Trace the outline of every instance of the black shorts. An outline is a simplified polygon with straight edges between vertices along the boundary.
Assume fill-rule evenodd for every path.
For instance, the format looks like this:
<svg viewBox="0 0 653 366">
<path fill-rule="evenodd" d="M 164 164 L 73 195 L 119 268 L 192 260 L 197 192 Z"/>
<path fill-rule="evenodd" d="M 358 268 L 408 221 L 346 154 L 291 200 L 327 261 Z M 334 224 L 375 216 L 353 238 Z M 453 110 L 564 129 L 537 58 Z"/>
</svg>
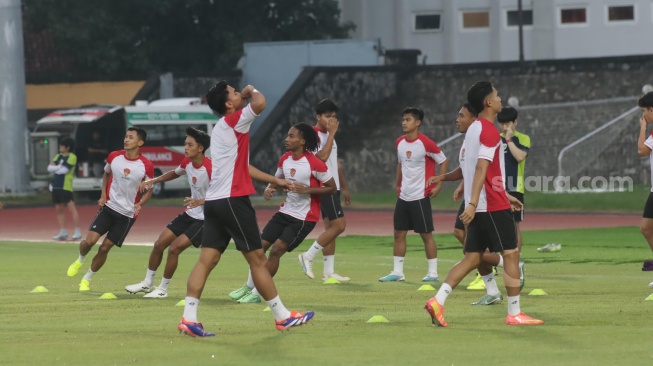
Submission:
<svg viewBox="0 0 653 366">
<path fill-rule="evenodd" d="M 202 247 L 214 248 L 223 253 L 232 238 L 235 242 L 237 250 L 246 252 L 262 248 L 261 238 L 255 212 L 247 195 L 241 197 L 231 197 L 215 200 L 205 201 L 204 208 L 204 231 L 202 241 Z"/>
<path fill-rule="evenodd" d="M 340 190 L 331 195 L 321 195 L 321 207 L 322 219 L 327 218 L 331 221 L 339 218 L 344 217 L 344 212 L 341 205 L 340 198 Z"/>
<path fill-rule="evenodd" d="M 190 216 L 185 212 L 180 214 L 167 225 L 167 227 L 174 235 L 178 237 L 183 234 L 190 240 L 193 246 L 199 248 L 202 242 L 204 222 L 205 221 L 196 219 Z"/>
<path fill-rule="evenodd" d="M 643 214 L 643 218 L 652 219 L 653 219 L 653 193 L 652 191 L 649 195 L 645 205 Z"/>
<path fill-rule="evenodd" d="M 413 201 L 405 201 L 401 199 L 397 200 L 394 212 L 394 231 L 404 231 L 413 230 L 417 233 L 428 233 L 434 230 L 431 204 L 429 196 L 422 199 Z"/>
<path fill-rule="evenodd" d="M 520 210 L 522 211 L 513 211 L 513 215 L 515 222 L 519 222 L 523 221 L 524 217 L 524 209 Z M 519 192 L 507 192 L 507 193 L 516 198 L 523 204 L 524 204 L 524 194 Z"/>
<path fill-rule="evenodd" d="M 313 229 L 317 224 L 314 222 L 300 220 L 284 213 L 277 212 L 271 219 L 265 227 L 261 235 L 262 239 L 272 244 L 274 244 L 278 239 L 284 242 L 288 247 L 288 252 L 291 252 L 301 244 L 306 237 Z"/>
<path fill-rule="evenodd" d="M 512 213 L 510 209 L 492 212 L 477 212 L 467 228 L 465 244 L 465 252 L 483 252 L 487 249 L 494 253 L 517 248 L 517 241 L 516 228 Z"/>
<path fill-rule="evenodd" d="M 97 232 L 101 236 L 108 232 L 106 239 L 110 240 L 116 246 L 121 247 L 126 237 L 135 221 L 135 218 L 128 217 L 117 212 L 105 205 L 99 211 L 89 228 L 89 231 Z"/>
<path fill-rule="evenodd" d="M 72 201 L 73 201 L 73 192 L 71 191 L 66 190 L 62 189 L 53 189 L 51 193 L 53 203 L 56 204 L 66 204 Z"/>
<path fill-rule="evenodd" d="M 464 200 L 462 201 L 457 214 L 454 226 L 455 229 L 463 230 L 464 231 L 465 230 L 465 226 L 461 220 L 460 217 L 464 211 L 465 207 L 465 202 Z"/>
</svg>

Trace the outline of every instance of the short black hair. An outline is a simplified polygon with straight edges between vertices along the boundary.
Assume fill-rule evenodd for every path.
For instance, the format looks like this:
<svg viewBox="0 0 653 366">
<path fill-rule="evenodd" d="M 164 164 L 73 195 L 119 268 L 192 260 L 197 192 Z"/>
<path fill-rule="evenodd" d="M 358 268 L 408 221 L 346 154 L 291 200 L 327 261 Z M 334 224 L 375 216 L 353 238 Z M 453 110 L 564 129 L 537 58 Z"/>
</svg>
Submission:
<svg viewBox="0 0 653 366">
<path fill-rule="evenodd" d="M 406 114 L 412 114 L 414 118 L 418 120 L 423 121 L 424 117 L 424 113 L 420 108 L 408 106 L 409 107 L 405 107 L 403 111 L 402 116 Z"/>
<path fill-rule="evenodd" d="M 204 155 L 210 146 L 210 136 L 205 132 L 191 126 L 186 128 L 186 134 L 191 137 L 194 138 L 198 145 L 204 147 L 202 152 Z"/>
<path fill-rule="evenodd" d="M 645 94 L 638 100 L 638 106 L 642 108 L 653 108 L 653 91 Z"/>
<path fill-rule="evenodd" d="M 463 107 L 467 109 L 472 115 L 473 116 L 478 116 L 478 114 L 474 109 L 469 102 L 465 102 L 463 105 Z"/>
<path fill-rule="evenodd" d="M 485 99 L 493 92 L 493 86 L 491 82 L 487 81 L 479 81 L 471 86 L 467 93 L 467 100 L 470 104 L 473 110 L 477 115 L 483 111 Z"/>
<path fill-rule="evenodd" d="M 338 112 L 339 108 L 335 102 L 330 99 L 323 99 L 316 104 L 315 107 L 316 114 L 319 115 L 326 113 L 334 112 Z"/>
<path fill-rule="evenodd" d="M 226 111 L 226 106 L 225 104 L 228 100 L 229 93 L 227 89 L 228 83 L 224 80 L 222 80 L 217 83 L 211 88 L 209 90 L 206 95 L 206 99 L 208 104 L 211 109 L 221 115 L 225 115 Z"/>
<path fill-rule="evenodd" d="M 126 130 L 129 131 L 135 131 L 140 140 L 144 143 L 146 142 L 147 134 L 145 130 L 139 127 L 130 127 Z"/>
<path fill-rule="evenodd" d="M 497 118 L 498 122 L 501 123 L 507 123 L 516 121 L 518 117 L 518 112 L 514 107 L 510 106 L 506 106 L 502 108 L 501 112 L 498 113 Z"/>
<path fill-rule="evenodd" d="M 319 143 L 319 138 L 317 133 L 314 128 L 304 123 L 299 123 L 291 126 L 296 129 L 301 133 L 302 137 L 305 141 L 305 151 L 314 152 L 317 150 Z"/>
<path fill-rule="evenodd" d="M 65 137 L 59 142 L 59 146 L 64 146 L 68 148 L 71 153 L 75 148 L 75 141 L 73 138 L 69 137 Z"/>
</svg>

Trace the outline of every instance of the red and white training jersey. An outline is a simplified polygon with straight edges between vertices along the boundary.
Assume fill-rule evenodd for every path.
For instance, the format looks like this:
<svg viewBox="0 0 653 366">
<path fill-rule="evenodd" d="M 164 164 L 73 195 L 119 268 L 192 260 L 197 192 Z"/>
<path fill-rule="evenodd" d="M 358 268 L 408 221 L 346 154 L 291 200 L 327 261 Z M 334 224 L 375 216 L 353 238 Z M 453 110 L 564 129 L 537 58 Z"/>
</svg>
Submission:
<svg viewBox="0 0 653 366">
<path fill-rule="evenodd" d="M 651 169 L 651 181 L 653 185 L 653 131 L 652 134 L 645 140 L 644 144 L 652 150 L 649 157 Z M 653 187 L 652 185 L 651 192 L 653 192 Z"/>
<path fill-rule="evenodd" d="M 422 199 L 428 196 L 435 185 L 426 186 L 426 181 L 436 174 L 436 163 L 441 164 L 448 159 L 433 140 L 420 133 L 415 140 L 408 140 L 405 135 L 396 140 L 396 146 L 398 157 L 398 161 L 401 166 L 401 185 L 399 191 L 399 198 L 405 201 L 413 201 Z"/>
<path fill-rule="evenodd" d="M 479 118 L 472 123 L 466 133 L 464 141 L 460 151 L 459 159 L 464 181 L 464 202 L 469 203 L 471 198 L 472 184 L 478 159 L 484 159 L 490 161 L 477 205 L 476 212 L 492 212 L 511 209 L 504 186 L 503 175 L 504 165 L 502 161 L 504 156 L 501 147 L 501 137 L 493 123 L 485 119 Z"/>
<path fill-rule="evenodd" d="M 205 200 L 214 200 L 231 197 L 251 196 L 255 191 L 249 172 L 249 151 L 250 139 L 249 130 L 252 123 L 257 116 L 249 105 L 228 116 L 220 118 L 212 130 L 210 148 L 212 164 L 212 175 Z"/>
<path fill-rule="evenodd" d="M 208 189 L 212 171 L 212 163 L 209 158 L 205 157 L 199 166 L 194 166 L 191 159 L 185 157 L 180 164 L 175 170 L 176 175 L 187 175 L 189 184 L 191 191 L 191 198 L 197 200 L 205 198 Z M 204 220 L 203 205 L 185 210 L 187 214 L 192 217 L 199 220 Z"/>
<path fill-rule="evenodd" d="M 292 152 L 287 152 L 280 159 L 277 170 L 275 174 L 276 178 L 283 178 L 287 180 L 300 183 L 305 186 L 310 187 L 320 187 L 322 183 L 328 182 L 332 177 L 327 165 L 313 154 L 308 152 L 297 158 L 293 157 Z M 314 194 L 300 194 L 292 192 L 288 192 L 286 199 L 280 207 L 279 212 L 286 214 L 303 221 L 315 222 L 319 221 L 320 209 L 320 195 Z"/>
<path fill-rule="evenodd" d="M 337 145 L 334 139 L 331 153 L 325 163 L 332 175 L 334 179 L 336 185 L 336 189 L 340 191 L 340 186 L 338 166 Z M 316 153 L 321 150 L 326 142 L 330 132 L 320 130 L 318 127 L 314 126 L 314 130 L 318 133 L 319 141 L 318 147 Z"/>
<path fill-rule="evenodd" d="M 140 200 L 140 193 L 138 189 L 141 182 L 146 179 L 152 179 L 154 176 L 154 167 L 152 162 L 142 155 L 135 159 L 130 159 L 126 157 L 125 150 L 119 150 L 109 154 L 104 170 L 112 175 L 106 189 L 106 206 L 121 214 L 131 218 L 136 218 L 134 205 Z"/>
</svg>

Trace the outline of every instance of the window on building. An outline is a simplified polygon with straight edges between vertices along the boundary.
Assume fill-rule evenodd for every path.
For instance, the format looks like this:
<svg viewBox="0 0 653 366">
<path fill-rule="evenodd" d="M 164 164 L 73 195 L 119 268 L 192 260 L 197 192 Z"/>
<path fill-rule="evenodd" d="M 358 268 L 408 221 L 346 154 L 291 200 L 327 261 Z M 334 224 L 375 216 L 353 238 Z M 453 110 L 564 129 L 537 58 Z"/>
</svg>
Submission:
<svg viewBox="0 0 653 366">
<path fill-rule="evenodd" d="M 186 129 L 188 125 L 169 124 L 167 125 L 144 125 L 138 126 L 144 128 L 147 132 L 147 146 L 184 146 L 186 135 Z M 206 125 L 194 125 L 192 126 L 206 132 Z"/>
<path fill-rule="evenodd" d="M 630 21 L 634 21 L 634 5 L 629 5 L 627 6 L 608 6 L 608 22 Z"/>
<path fill-rule="evenodd" d="M 560 15 L 561 17 L 561 24 L 580 24 L 587 23 L 587 19 L 586 8 L 570 8 L 568 9 L 561 9 Z"/>
<path fill-rule="evenodd" d="M 507 10 L 507 27 L 515 27 L 519 26 L 519 10 Z M 522 10 L 522 24 L 525 26 L 533 26 L 533 10 Z"/>
<path fill-rule="evenodd" d="M 468 29 L 489 28 L 490 24 L 490 17 L 488 11 L 482 11 L 478 12 L 462 12 L 463 28 Z"/>
<path fill-rule="evenodd" d="M 437 31 L 441 30 L 441 14 L 415 14 L 414 21 L 414 31 Z"/>
</svg>

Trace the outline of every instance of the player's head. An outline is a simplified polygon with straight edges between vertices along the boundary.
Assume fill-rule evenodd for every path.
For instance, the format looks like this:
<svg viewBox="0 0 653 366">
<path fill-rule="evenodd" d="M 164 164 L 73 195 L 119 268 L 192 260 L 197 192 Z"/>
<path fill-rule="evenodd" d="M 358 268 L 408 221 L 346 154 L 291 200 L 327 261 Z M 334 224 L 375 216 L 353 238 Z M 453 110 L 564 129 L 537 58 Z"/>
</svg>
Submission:
<svg viewBox="0 0 653 366">
<path fill-rule="evenodd" d="M 479 114 L 487 109 L 495 113 L 499 113 L 502 109 L 501 100 L 497 90 L 493 86 L 491 82 L 487 81 L 480 81 L 471 86 L 467 93 L 467 101 L 469 102 L 475 113 Z"/>
<path fill-rule="evenodd" d="M 317 150 L 319 142 L 319 138 L 316 131 L 310 126 L 304 123 L 294 124 L 289 130 L 288 134 L 284 142 L 287 150 L 295 152 L 302 148 L 304 151 L 313 152 Z"/>
<path fill-rule="evenodd" d="M 146 141 L 147 134 L 145 130 L 141 128 L 137 127 L 128 127 L 124 140 L 124 150 L 130 150 L 137 149 L 144 145 Z"/>
<path fill-rule="evenodd" d="M 193 127 L 189 126 L 186 130 L 187 137 L 186 137 L 184 145 L 184 150 L 185 156 L 192 159 L 201 154 L 203 155 L 210 146 L 210 137 L 205 132 Z"/>
<path fill-rule="evenodd" d="M 213 111 L 221 115 L 229 115 L 243 108 L 247 105 L 247 100 L 241 96 L 241 93 L 237 91 L 224 80 L 222 80 L 215 84 L 208 92 L 206 96 L 207 103 Z"/>
<path fill-rule="evenodd" d="M 67 153 L 74 151 L 75 147 L 75 140 L 69 137 L 64 137 L 59 143 L 59 149 L 60 153 L 64 154 Z"/>
<path fill-rule="evenodd" d="M 498 113 L 497 118 L 501 131 L 505 133 L 508 128 L 515 130 L 516 126 L 518 122 L 518 111 L 511 106 L 506 106 L 502 108 L 501 112 Z"/>
<path fill-rule="evenodd" d="M 424 112 L 420 108 L 414 107 L 405 107 L 402 113 L 402 129 L 404 133 L 408 133 L 415 132 L 421 124 L 423 120 L 424 116 Z"/>
<path fill-rule="evenodd" d="M 469 127 L 477 118 L 477 114 L 473 110 L 469 102 L 465 102 L 459 111 L 456 120 L 456 125 L 460 133 L 466 133 Z"/>
<path fill-rule="evenodd" d="M 649 92 L 644 95 L 638 100 L 638 105 L 643 113 L 643 117 L 647 123 L 653 123 L 653 92 Z"/>
<path fill-rule="evenodd" d="M 315 104 L 315 109 L 317 121 L 318 126 L 322 129 L 326 129 L 327 123 L 332 119 L 336 119 L 339 108 L 335 102 L 330 99 L 324 99 Z"/>
</svg>

